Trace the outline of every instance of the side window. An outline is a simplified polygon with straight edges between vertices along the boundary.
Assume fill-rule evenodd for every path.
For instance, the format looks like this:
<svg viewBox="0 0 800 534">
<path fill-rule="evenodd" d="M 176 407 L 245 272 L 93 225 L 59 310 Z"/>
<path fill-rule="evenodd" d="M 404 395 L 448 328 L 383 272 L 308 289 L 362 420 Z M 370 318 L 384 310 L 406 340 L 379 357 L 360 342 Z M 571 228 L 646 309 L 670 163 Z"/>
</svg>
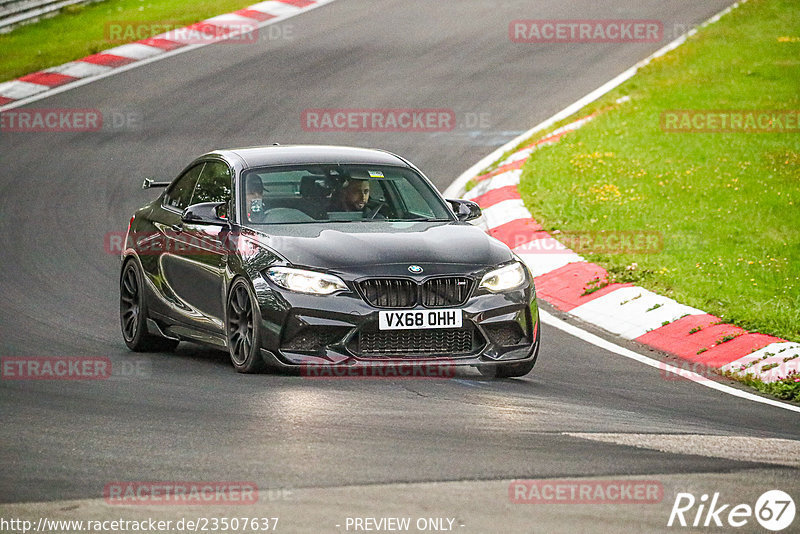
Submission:
<svg viewBox="0 0 800 534">
<path fill-rule="evenodd" d="M 206 202 L 225 202 L 226 206 L 219 211 L 221 216 L 227 216 L 227 204 L 231 198 L 231 174 L 229 168 L 224 163 L 218 162 L 208 162 L 203 170 L 193 194 L 190 205 Z"/>
<path fill-rule="evenodd" d="M 196 184 L 205 164 L 201 163 L 191 168 L 178 178 L 167 191 L 164 198 L 163 205 L 182 210 L 188 206 Z"/>
<path fill-rule="evenodd" d="M 231 196 L 231 176 L 229 168 L 224 164 L 220 162 L 209 162 L 205 166 L 195 189 L 191 200 L 191 204 L 195 204 L 203 202 L 226 202 L 230 200 Z"/>
</svg>

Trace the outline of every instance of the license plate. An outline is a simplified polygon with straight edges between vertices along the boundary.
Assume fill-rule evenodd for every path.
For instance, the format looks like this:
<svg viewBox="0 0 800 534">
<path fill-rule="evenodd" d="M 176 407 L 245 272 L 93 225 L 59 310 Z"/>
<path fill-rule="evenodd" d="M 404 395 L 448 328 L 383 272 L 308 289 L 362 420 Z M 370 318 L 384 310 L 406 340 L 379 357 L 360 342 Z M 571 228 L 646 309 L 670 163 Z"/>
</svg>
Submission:
<svg viewBox="0 0 800 534">
<path fill-rule="evenodd" d="M 455 328 L 462 328 L 462 310 L 458 309 L 439 309 L 433 310 L 393 311 L 379 311 L 379 330 L 416 329 Z"/>
</svg>

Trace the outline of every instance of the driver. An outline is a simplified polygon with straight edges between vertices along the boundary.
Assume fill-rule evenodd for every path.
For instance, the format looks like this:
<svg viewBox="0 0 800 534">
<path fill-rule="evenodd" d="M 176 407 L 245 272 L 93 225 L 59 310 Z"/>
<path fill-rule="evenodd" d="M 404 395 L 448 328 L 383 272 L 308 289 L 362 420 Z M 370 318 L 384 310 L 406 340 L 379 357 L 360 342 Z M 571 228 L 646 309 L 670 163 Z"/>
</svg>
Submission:
<svg viewBox="0 0 800 534">
<path fill-rule="evenodd" d="M 339 194 L 337 206 L 339 209 L 336 211 L 363 211 L 369 201 L 370 191 L 370 183 L 368 179 L 352 177 L 345 182 L 345 183 Z"/>
<path fill-rule="evenodd" d="M 264 211 L 263 193 L 264 191 L 262 179 L 256 174 L 251 174 L 247 176 L 245 184 L 245 207 L 248 221 L 253 222 L 261 222 L 264 217 Z"/>
<path fill-rule="evenodd" d="M 381 219 L 385 217 L 368 206 L 370 198 L 371 179 L 367 172 L 357 169 L 351 172 L 349 177 L 345 179 L 341 186 L 333 201 L 329 211 L 361 212 L 366 218 L 376 218 Z M 378 211 L 383 205 L 382 203 L 377 206 Z"/>
</svg>

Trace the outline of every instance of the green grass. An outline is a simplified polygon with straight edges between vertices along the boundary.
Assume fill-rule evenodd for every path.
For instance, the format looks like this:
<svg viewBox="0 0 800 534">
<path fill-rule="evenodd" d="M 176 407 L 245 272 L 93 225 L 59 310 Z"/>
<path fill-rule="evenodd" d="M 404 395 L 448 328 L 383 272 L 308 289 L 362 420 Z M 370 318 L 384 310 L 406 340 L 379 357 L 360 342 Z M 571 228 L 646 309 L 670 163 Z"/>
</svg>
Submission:
<svg viewBox="0 0 800 534">
<path fill-rule="evenodd" d="M 741 383 L 754 388 L 763 393 L 775 396 L 781 399 L 796 402 L 800 402 L 800 375 L 791 375 L 781 380 L 774 382 L 766 383 L 761 380 L 750 375 L 738 375 L 730 372 L 726 372 L 722 374 Z"/>
<path fill-rule="evenodd" d="M 662 110 L 800 110 L 800 13 L 795 0 L 750 0 L 715 24 L 706 27 L 674 51 L 652 62 L 634 77 L 572 118 L 599 112 L 597 118 L 554 145 L 537 150 L 524 166 L 520 190 L 526 205 L 547 230 L 577 231 L 624 230 L 660 231 L 664 238 L 664 250 L 651 254 L 590 254 L 586 258 L 606 267 L 614 280 L 632 282 L 708 312 L 742 327 L 800 342 L 800 133 L 664 133 L 659 126 Z M 616 100 L 627 95 L 631 100 L 617 105 Z"/>
<path fill-rule="evenodd" d="M 253 0 L 107 0 L 102 2 L 65 8 L 56 16 L 18 27 L 9 33 L 0 35 L 0 81 L 8 80 L 46 68 L 59 65 L 118 45 L 124 42 L 110 42 L 106 35 L 106 23 L 144 22 L 186 25 L 217 15 L 243 8 L 258 2 Z M 131 38 L 126 41 L 135 41 L 139 38 Z"/>
</svg>

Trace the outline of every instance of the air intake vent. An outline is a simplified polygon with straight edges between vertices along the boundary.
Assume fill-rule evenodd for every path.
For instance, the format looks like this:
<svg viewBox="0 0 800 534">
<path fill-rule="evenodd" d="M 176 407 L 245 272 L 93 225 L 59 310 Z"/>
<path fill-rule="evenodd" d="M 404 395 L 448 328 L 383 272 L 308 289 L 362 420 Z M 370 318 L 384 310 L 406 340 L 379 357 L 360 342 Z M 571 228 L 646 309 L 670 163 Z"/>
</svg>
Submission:
<svg viewBox="0 0 800 534">
<path fill-rule="evenodd" d="M 458 330 L 443 329 L 439 330 L 417 330 L 395 331 L 364 332 L 360 333 L 360 355 L 366 357 L 384 356 L 391 355 L 398 357 L 411 357 L 423 355 L 434 355 L 447 356 L 468 354 L 474 351 L 473 340 L 473 331 L 466 329 Z"/>
</svg>

